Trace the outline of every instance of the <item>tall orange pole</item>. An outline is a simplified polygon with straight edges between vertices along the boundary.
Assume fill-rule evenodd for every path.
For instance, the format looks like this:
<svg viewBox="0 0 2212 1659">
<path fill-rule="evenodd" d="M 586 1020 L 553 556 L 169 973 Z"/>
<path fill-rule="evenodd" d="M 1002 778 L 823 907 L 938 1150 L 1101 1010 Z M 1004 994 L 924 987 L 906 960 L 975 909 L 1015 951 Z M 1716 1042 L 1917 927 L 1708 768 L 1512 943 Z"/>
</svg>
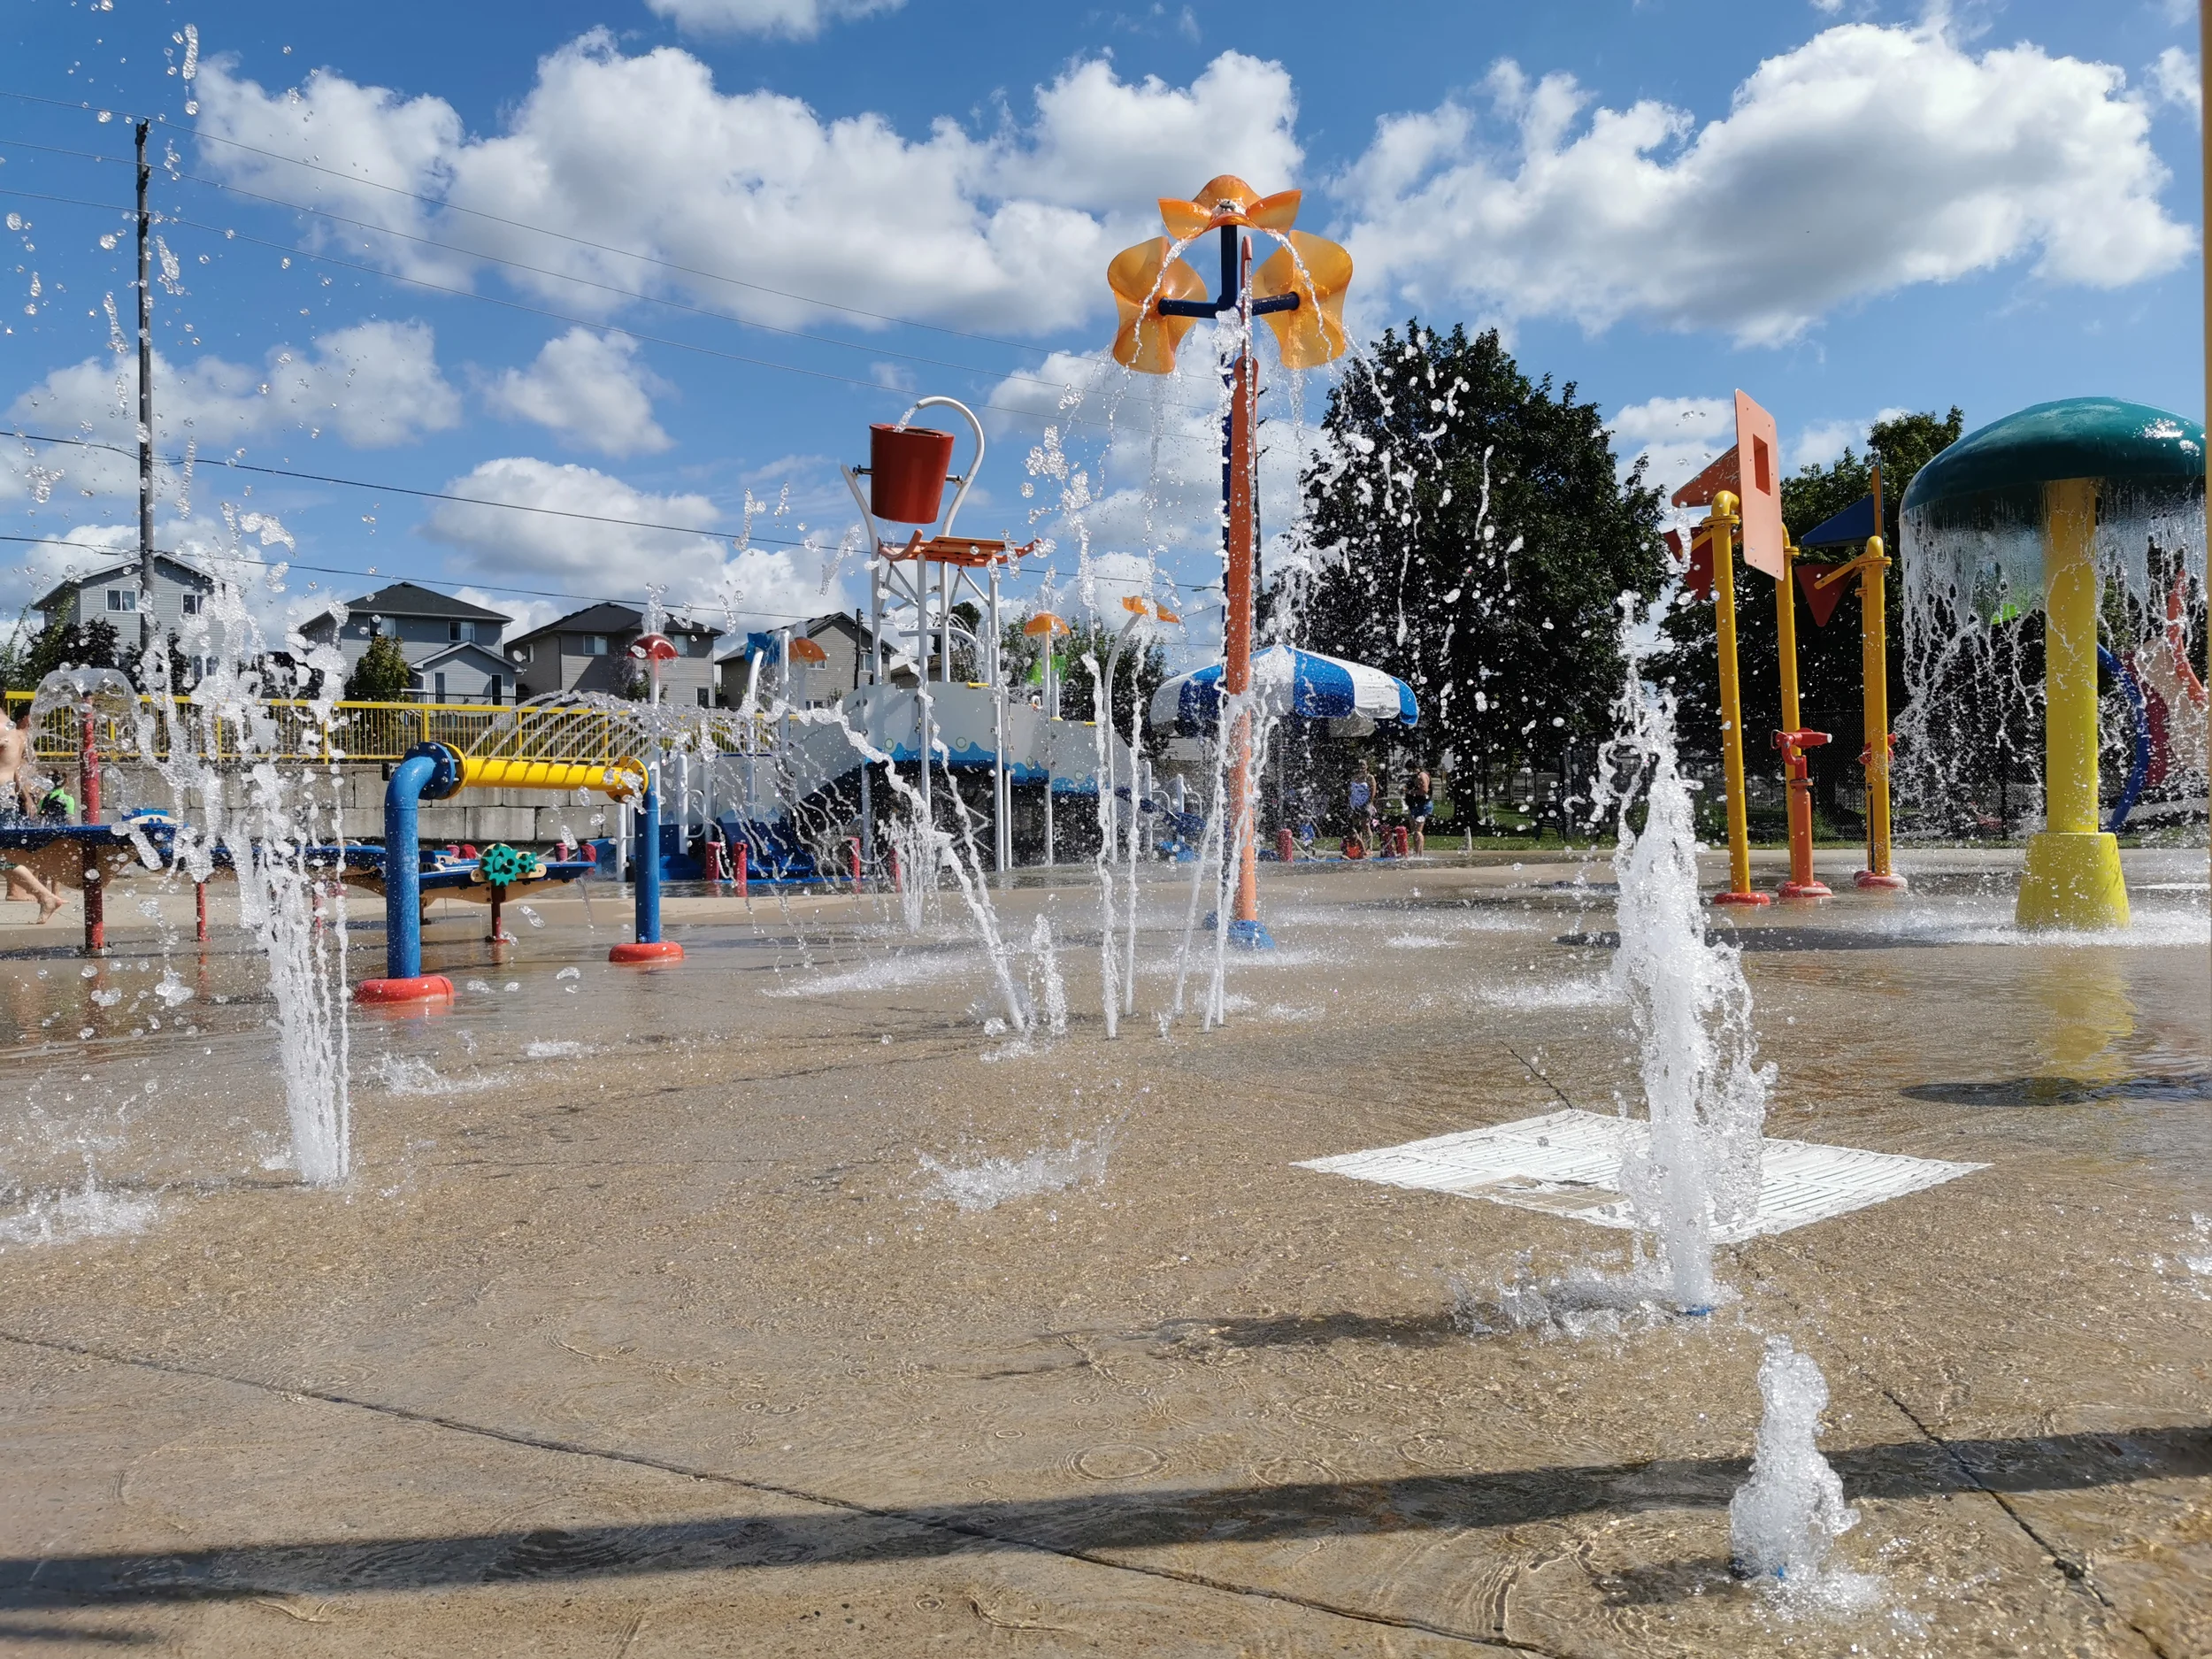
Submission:
<svg viewBox="0 0 2212 1659">
<path fill-rule="evenodd" d="M 1255 554 L 1253 466 L 1256 448 L 1256 361 L 1247 349 L 1233 364 L 1229 436 L 1223 685 L 1226 695 L 1241 698 L 1250 687 Z M 1235 837 L 1238 875 L 1233 921 L 1248 933 L 1257 926 L 1256 842 L 1251 768 L 1253 738 L 1251 709 L 1247 704 L 1238 709 L 1233 728 L 1227 807 L 1229 826 Z"/>
</svg>

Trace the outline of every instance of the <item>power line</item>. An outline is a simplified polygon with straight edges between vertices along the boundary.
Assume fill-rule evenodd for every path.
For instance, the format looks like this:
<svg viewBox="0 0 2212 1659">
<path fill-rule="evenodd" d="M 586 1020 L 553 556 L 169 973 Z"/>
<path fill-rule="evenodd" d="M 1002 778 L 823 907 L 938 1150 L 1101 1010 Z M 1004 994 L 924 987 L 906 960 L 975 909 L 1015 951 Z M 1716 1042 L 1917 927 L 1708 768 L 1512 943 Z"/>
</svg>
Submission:
<svg viewBox="0 0 2212 1659">
<path fill-rule="evenodd" d="M 569 601 L 584 604 L 608 603 L 628 605 L 634 602 L 614 596 L 535 588 L 489 580 L 465 580 L 458 584 L 493 593 Z M 242 556 L 157 547 L 156 553 L 181 561 L 242 565 L 257 571 L 272 568 L 267 562 Z M 414 580 L 372 570 L 283 560 L 287 572 L 310 572 L 319 574 L 344 575 L 391 582 Z M 0 533 L 0 541 L 65 548 L 90 555 L 113 551 L 88 543 L 55 537 L 33 536 Z M 741 608 L 738 615 L 782 621 L 811 620 L 818 612 L 783 612 Z M 1168 580 L 1168 585 L 1194 591 L 1208 591 L 1219 583 L 1187 583 Z M 703 603 L 672 607 L 678 614 L 715 609 Z"/>
<path fill-rule="evenodd" d="M 185 127 L 158 115 L 149 118 L 156 124 L 200 142 L 221 144 L 316 172 L 355 185 L 375 188 L 449 212 L 461 213 L 620 257 L 820 308 L 901 326 L 918 328 L 996 345 L 1033 355 L 1049 355 L 1048 348 L 877 312 L 708 271 L 442 200 L 255 145 Z M 83 112 L 95 106 L 0 88 L 0 96 Z"/>
<path fill-rule="evenodd" d="M 634 251 L 420 194 L 198 129 L 180 127 L 165 118 L 154 117 L 156 123 L 201 142 L 222 144 L 311 170 L 351 183 L 383 190 L 445 211 L 463 213 L 520 230 L 683 273 L 821 308 L 902 326 L 925 329 L 1037 355 L 1049 355 L 1046 348 L 849 306 Z"/>
<path fill-rule="evenodd" d="M 235 230 L 169 215 L 161 221 L 276 251 L 288 258 L 312 260 L 434 292 L 675 349 L 903 397 L 910 395 L 875 380 L 792 365 L 629 328 L 615 323 L 593 319 L 382 269 L 369 265 L 257 237 Z M 1113 429 L 1113 421 L 1093 419 L 1066 411 L 1044 412 L 986 402 L 979 407 L 1022 419 Z M 106 204 L 69 197 L 18 191 L 10 184 L 0 193 L 103 211 L 127 211 Z M 1054 382 L 1033 382 L 1065 391 Z"/>
<path fill-rule="evenodd" d="M 464 256 L 469 259 L 591 288 L 640 303 L 657 305 L 697 316 L 873 356 L 893 357 L 915 364 L 1065 391 L 1064 383 L 902 351 L 867 341 L 853 341 L 764 322 L 572 273 L 411 233 L 257 192 L 222 180 L 172 169 L 169 178 L 202 186 L 283 210 L 351 227 L 374 235 L 388 237 Z M 0 139 L 0 149 L 21 149 L 102 162 L 122 162 L 125 158 L 11 139 Z M 11 194 L 80 205 L 97 205 L 73 199 L 12 189 Z"/>
<path fill-rule="evenodd" d="M 532 588 L 492 581 L 468 581 L 462 584 L 488 591 L 531 597 L 555 598 L 592 603 L 629 604 L 633 602 L 604 595 Z M 245 557 L 173 548 L 156 548 L 156 553 L 180 561 L 241 565 L 255 569 L 271 569 L 267 562 Z M 283 561 L 286 570 L 371 578 L 389 582 L 413 579 L 384 575 L 377 571 L 287 561 Z M 0 534 L 0 541 L 65 547 L 92 555 L 114 551 L 92 544 L 59 538 Z M 747 610 L 741 614 L 785 620 L 810 620 L 814 613 L 789 613 Z M 710 609 L 702 605 L 673 607 L 679 612 Z"/>
<path fill-rule="evenodd" d="M 715 540 L 737 539 L 733 533 L 498 501 L 248 463 L 219 457 L 196 457 L 192 462 L 268 475 L 440 501 L 700 536 Z M 12 429 L 4 434 L 26 441 L 96 449 L 135 457 L 136 450 L 93 439 L 52 435 Z M 760 536 L 756 539 L 776 546 L 805 546 L 803 540 Z M 185 457 L 160 457 L 163 465 L 179 467 L 188 465 Z"/>
</svg>

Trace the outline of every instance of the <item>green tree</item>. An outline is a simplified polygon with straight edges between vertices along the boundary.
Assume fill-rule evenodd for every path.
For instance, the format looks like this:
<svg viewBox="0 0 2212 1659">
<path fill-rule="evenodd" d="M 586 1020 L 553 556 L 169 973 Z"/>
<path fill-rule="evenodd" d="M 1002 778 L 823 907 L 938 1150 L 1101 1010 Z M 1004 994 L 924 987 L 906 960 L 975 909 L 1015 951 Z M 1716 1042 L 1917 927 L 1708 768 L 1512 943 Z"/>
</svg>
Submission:
<svg viewBox="0 0 2212 1659">
<path fill-rule="evenodd" d="M 1096 718 L 1097 687 L 1085 656 L 1089 655 L 1102 670 L 1112 650 L 1120 624 L 1110 626 L 1095 618 L 1074 622 L 1068 634 L 1055 636 L 1054 652 L 1062 660 L 1057 670 L 1061 717 L 1070 720 L 1091 720 Z M 1126 737 L 1133 711 L 1146 706 L 1167 674 L 1166 650 L 1156 638 L 1141 634 L 1125 646 L 1115 671 L 1113 701 L 1114 731 Z M 1025 685 L 1041 656 L 1041 641 L 1024 634 L 1019 621 L 1006 624 L 1002 634 L 1002 655 L 1010 686 Z M 1140 745 L 1148 743 L 1149 734 L 1140 726 Z"/>
<path fill-rule="evenodd" d="M 1312 572 L 1271 592 L 1270 631 L 1319 650 L 1380 667 L 1409 682 L 1422 703 L 1422 720 L 1409 740 L 1417 759 L 1433 767 L 1451 756 L 1455 799 L 1466 803 L 1525 765 L 1563 766 L 1571 777 L 1586 777 L 1612 725 L 1611 704 L 1620 687 L 1616 602 L 1622 592 L 1654 593 L 1663 577 L 1659 495 L 1644 484 L 1640 462 L 1622 478 L 1599 409 L 1546 378 L 1532 382 L 1490 329 L 1471 339 L 1460 326 L 1445 334 L 1414 321 L 1385 335 L 1333 390 L 1323 426 L 1331 443 L 1305 479 Z"/>
<path fill-rule="evenodd" d="M 21 654 L 15 674 L 22 682 L 10 688 L 33 689 L 49 674 L 63 667 L 117 668 L 119 641 L 116 627 L 103 617 L 88 623 L 51 622 L 34 637 Z"/>
<path fill-rule="evenodd" d="M 374 634 L 345 683 L 344 695 L 348 700 L 367 702 L 394 702 L 406 700 L 412 687 L 412 673 L 397 637 L 379 633 Z"/>
</svg>

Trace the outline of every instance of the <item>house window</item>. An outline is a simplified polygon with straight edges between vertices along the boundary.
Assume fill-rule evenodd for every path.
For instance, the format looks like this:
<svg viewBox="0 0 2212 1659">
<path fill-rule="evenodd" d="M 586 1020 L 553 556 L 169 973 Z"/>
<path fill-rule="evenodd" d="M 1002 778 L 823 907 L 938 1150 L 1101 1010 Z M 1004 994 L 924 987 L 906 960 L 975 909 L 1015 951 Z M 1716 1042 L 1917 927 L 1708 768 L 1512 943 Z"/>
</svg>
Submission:
<svg viewBox="0 0 2212 1659">
<path fill-rule="evenodd" d="M 182 614 L 188 617 L 203 615 L 205 595 L 196 592 L 186 592 L 181 596 Z"/>
<path fill-rule="evenodd" d="M 609 655 L 609 636 L 603 634 L 584 635 L 583 656 L 602 657 Z"/>
<path fill-rule="evenodd" d="M 503 701 L 503 679 L 502 675 L 495 674 L 489 677 L 488 687 L 488 696 L 491 703 L 496 705 Z"/>
<path fill-rule="evenodd" d="M 448 623 L 448 642 L 461 642 L 470 638 L 467 625 L 458 620 L 454 620 Z"/>
<path fill-rule="evenodd" d="M 445 701 L 447 694 L 447 677 L 442 671 L 434 674 L 434 696 L 435 701 L 442 703 Z"/>
<path fill-rule="evenodd" d="M 706 686 L 701 686 L 696 688 L 697 703 L 701 707 L 711 707 L 711 688 Z"/>
<path fill-rule="evenodd" d="M 105 596 L 106 610 L 111 613 L 134 613 L 137 609 L 137 592 L 132 589 L 107 589 Z"/>
</svg>

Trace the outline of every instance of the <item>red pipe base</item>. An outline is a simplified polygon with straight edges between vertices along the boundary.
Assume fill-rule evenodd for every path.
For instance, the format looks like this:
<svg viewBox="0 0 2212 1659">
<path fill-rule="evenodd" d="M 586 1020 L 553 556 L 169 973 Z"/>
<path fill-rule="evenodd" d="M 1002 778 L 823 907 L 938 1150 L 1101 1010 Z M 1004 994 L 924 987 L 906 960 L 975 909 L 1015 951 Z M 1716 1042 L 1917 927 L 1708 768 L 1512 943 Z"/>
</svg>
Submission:
<svg viewBox="0 0 2212 1659">
<path fill-rule="evenodd" d="M 451 1002 L 456 995 L 451 979 L 439 973 L 409 978 L 365 979 L 356 986 L 355 1001 L 366 1005 L 388 1005 L 440 1002 Z"/>
<path fill-rule="evenodd" d="M 1863 890 L 1903 891 L 1909 887 L 1908 879 L 1897 874 L 1877 874 L 1870 871 L 1862 870 L 1855 874 L 1855 886 Z"/>
<path fill-rule="evenodd" d="M 1792 881 L 1784 881 L 1778 890 L 1779 898 L 1787 900 L 1802 899 L 1817 900 L 1834 896 L 1832 889 L 1823 883 L 1815 880 L 1801 884 Z"/>
<path fill-rule="evenodd" d="M 609 961 L 615 964 L 646 964 L 681 959 L 684 955 L 683 946 L 674 941 L 637 941 L 615 945 L 609 952 Z"/>
<path fill-rule="evenodd" d="M 1710 902 L 1717 905 L 1739 906 L 1763 906 L 1772 902 L 1771 895 L 1756 891 L 1737 892 L 1731 890 L 1717 894 Z"/>
</svg>

